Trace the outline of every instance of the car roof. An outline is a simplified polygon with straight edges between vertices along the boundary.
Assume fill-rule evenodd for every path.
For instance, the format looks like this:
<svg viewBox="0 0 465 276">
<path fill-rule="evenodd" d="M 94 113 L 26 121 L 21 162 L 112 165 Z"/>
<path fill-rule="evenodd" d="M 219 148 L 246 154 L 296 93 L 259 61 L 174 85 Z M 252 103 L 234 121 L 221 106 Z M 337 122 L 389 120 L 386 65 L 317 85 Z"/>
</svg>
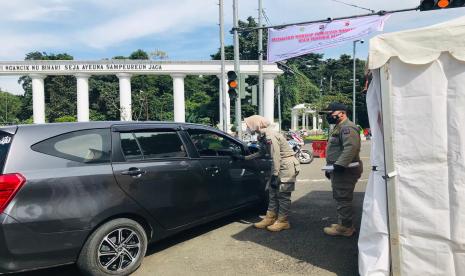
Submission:
<svg viewBox="0 0 465 276">
<path fill-rule="evenodd" d="M 55 123 L 33 124 L 16 125 L 17 127 L 24 128 L 41 128 L 68 127 L 91 128 L 105 128 L 110 127 L 114 125 L 139 124 L 172 125 L 187 125 L 204 126 L 199 124 L 187 123 L 174 122 L 162 121 L 90 121 L 88 122 L 71 122 Z M 8 126 L 11 127 L 13 126 Z"/>
<path fill-rule="evenodd" d="M 216 128 L 209 126 L 199 124 L 174 122 L 158 121 L 91 121 L 89 122 L 75 122 L 53 123 L 19 125 L 15 125 L 0 127 L 0 131 L 8 132 L 12 134 L 17 133 L 22 133 L 28 135 L 32 135 L 31 140 L 38 140 L 68 132 L 88 129 L 103 128 L 108 128 L 116 126 L 135 126 L 139 125 L 144 126 L 150 125 L 159 126 L 181 127 L 188 128 L 206 129 L 219 132 L 223 132 Z"/>
<path fill-rule="evenodd" d="M 150 125 L 168 127 L 190 129 L 188 128 L 203 129 L 208 130 L 222 134 L 242 143 L 242 141 L 214 127 L 204 125 L 191 123 L 168 122 L 162 121 L 93 121 L 89 122 L 75 122 L 53 123 L 22 125 L 16 125 L 5 127 L 0 127 L 0 131 L 8 132 L 8 133 L 20 135 L 21 144 L 27 144 L 31 145 L 40 141 L 69 132 L 90 129 L 117 127 L 121 127 L 121 129 L 131 130 L 133 125 L 134 126 L 140 125 L 141 127 Z M 14 139 L 17 140 L 18 136 Z"/>
</svg>

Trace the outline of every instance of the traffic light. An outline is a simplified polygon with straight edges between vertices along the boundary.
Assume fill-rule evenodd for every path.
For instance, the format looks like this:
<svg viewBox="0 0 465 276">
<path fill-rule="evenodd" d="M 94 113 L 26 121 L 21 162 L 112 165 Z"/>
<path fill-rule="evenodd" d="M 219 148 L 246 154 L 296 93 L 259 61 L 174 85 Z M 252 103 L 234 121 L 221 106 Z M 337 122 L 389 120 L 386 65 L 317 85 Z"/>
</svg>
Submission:
<svg viewBox="0 0 465 276">
<path fill-rule="evenodd" d="M 233 71 L 229 71 L 227 72 L 228 82 L 228 88 L 229 86 L 228 93 L 231 98 L 236 98 L 238 95 L 237 89 L 238 87 L 237 74 Z"/>
<path fill-rule="evenodd" d="M 456 8 L 465 7 L 465 0 L 422 0 L 420 4 L 420 11 L 426 11 L 439 9 Z"/>
</svg>

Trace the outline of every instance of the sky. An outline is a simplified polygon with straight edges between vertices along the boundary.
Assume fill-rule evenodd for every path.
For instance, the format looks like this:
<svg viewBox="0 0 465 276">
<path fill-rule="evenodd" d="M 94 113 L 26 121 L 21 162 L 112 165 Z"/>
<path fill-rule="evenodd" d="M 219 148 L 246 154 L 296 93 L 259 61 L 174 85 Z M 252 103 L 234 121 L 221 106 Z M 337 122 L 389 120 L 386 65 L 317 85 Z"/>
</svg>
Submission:
<svg viewBox="0 0 465 276">
<path fill-rule="evenodd" d="M 209 60 L 211 54 L 217 51 L 219 47 L 218 0 L 39 0 L 0 0 L 0 60 L 5 61 L 24 60 L 25 55 L 33 50 L 50 53 L 68 53 L 78 60 L 98 60 L 120 55 L 127 56 L 135 50 L 142 49 L 148 52 L 159 50 L 167 52 L 170 60 Z M 368 13 L 363 10 L 338 3 L 332 0 L 262 0 L 265 12 L 271 24 L 281 24 Z M 438 11 L 422 12 L 417 11 L 394 14 L 386 23 L 384 32 L 391 32 L 427 26 L 465 15 L 465 7 Z M 343 1 L 378 11 L 418 7 L 420 0 L 343 0 Z M 239 0 L 239 18 L 244 20 L 249 16 L 258 17 L 258 0 Z M 0 76 L 0 89 L 21 95 L 24 91 L 17 83 L 18 77 L 10 77 Z M 232 26 L 232 0 L 224 0 L 225 26 L 226 44 L 232 44 L 232 36 L 229 32 Z M 352 42 L 343 46 L 324 51 L 325 58 L 334 58 L 344 54 L 352 54 Z M 358 45 L 358 58 L 366 58 L 368 50 L 368 43 Z"/>
</svg>

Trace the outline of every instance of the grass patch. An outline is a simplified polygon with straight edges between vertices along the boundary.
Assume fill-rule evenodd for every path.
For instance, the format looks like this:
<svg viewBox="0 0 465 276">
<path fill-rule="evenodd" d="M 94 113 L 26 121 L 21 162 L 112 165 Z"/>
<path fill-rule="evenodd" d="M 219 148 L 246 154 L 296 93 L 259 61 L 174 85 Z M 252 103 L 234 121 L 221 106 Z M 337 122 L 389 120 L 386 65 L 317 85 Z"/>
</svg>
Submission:
<svg viewBox="0 0 465 276">
<path fill-rule="evenodd" d="M 327 136 L 323 134 L 324 135 L 313 135 L 305 137 L 305 140 L 309 141 L 322 140 L 327 140 L 328 138 Z"/>
</svg>

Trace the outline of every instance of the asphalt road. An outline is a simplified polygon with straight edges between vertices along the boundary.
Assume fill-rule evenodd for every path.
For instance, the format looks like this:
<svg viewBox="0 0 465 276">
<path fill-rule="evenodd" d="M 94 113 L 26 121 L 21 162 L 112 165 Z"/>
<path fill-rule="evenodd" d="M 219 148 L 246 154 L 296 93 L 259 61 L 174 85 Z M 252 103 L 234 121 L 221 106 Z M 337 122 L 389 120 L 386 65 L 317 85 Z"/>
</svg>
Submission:
<svg viewBox="0 0 465 276">
<path fill-rule="evenodd" d="M 154 244 L 150 247 L 141 267 L 134 275 L 140 276 L 145 275 L 307 275 L 358 275 L 357 244 L 358 234 L 350 238 L 325 236 L 322 231 L 323 227 L 336 222 L 335 204 L 332 198 L 330 182 L 324 178 L 321 168 L 325 160 L 316 158 L 312 164 L 303 166 L 292 199 L 291 229 L 278 233 L 271 233 L 265 230 L 254 229 L 251 224 L 261 219 L 251 210 L 192 229 Z M 356 225 L 359 226 L 364 192 L 370 170 L 369 159 L 369 142 L 363 142 L 361 156 L 364 163 L 364 173 L 357 185 L 354 198 L 355 218 Z M 23 276 L 80 275 L 74 266 L 64 267 L 33 272 L 17 274 Z"/>
</svg>

